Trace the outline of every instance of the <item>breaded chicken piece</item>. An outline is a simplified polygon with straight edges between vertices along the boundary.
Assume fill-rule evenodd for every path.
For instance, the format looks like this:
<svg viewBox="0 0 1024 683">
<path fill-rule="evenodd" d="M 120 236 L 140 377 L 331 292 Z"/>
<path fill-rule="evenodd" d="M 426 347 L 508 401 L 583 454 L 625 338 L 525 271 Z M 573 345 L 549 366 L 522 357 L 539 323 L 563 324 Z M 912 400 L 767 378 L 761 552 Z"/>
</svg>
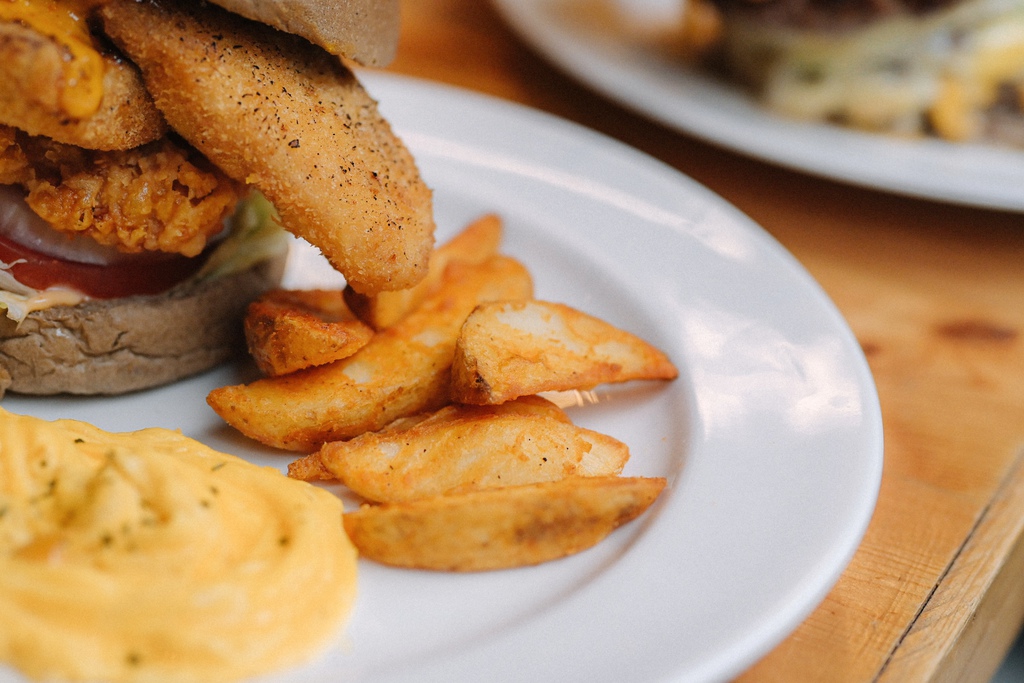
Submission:
<svg viewBox="0 0 1024 683">
<path fill-rule="evenodd" d="M 28 177 L 31 172 L 29 163 L 24 151 L 17 142 L 18 131 L 11 127 L 0 124 L 0 185 L 10 185 L 19 183 Z"/>
<path fill-rule="evenodd" d="M 166 123 L 146 90 L 136 69 L 128 63 L 101 52 L 103 68 L 103 93 L 96 110 L 84 116 L 76 116 L 75 101 L 69 101 L 72 92 L 67 87 L 69 56 L 66 48 L 59 42 L 18 23 L 0 21 L 0 124 L 13 126 L 35 135 L 44 135 L 64 143 L 94 149 L 128 149 L 160 138 L 167 130 Z"/>
<path fill-rule="evenodd" d="M 69 233 L 86 234 L 102 244 L 116 247 L 125 252 L 158 251 L 195 256 L 204 249 L 209 238 L 222 230 L 222 221 L 233 209 L 245 190 L 244 186 L 227 177 L 196 152 L 166 137 L 129 151 L 95 151 L 58 143 L 43 137 L 33 137 L 9 127 L 0 126 L 0 183 L 20 185 L 27 189 L 26 203 L 55 229 Z"/>
<path fill-rule="evenodd" d="M 365 293 L 406 288 L 424 277 L 433 243 L 432 195 L 420 176 L 411 155 L 379 113 L 375 102 L 338 59 L 300 38 L 271 29 L 206 4 L 116 0 L 101 10 L 104 29 L 123 52 L 139 66 L 148 88 L 171 126 L 231 177 L 254 185 L 275 204 L 286 229 L 316 245 L 355 290 Z"/>
</svg>

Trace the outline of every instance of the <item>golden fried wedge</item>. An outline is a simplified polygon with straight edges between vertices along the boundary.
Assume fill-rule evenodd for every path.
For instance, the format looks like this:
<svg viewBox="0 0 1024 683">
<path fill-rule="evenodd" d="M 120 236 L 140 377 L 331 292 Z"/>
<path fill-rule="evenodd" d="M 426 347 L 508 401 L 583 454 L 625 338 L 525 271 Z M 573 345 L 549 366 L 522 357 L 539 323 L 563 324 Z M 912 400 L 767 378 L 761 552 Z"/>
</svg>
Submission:
<svg viewBox="0 0 1024 683">
<path fill-rule="evenodd" d="M 308 482 L 325 481 L 333 481 L 335 478 L 334 474 L 324 465 L 320 458 L 320 451 L 315 452 L 298 459 L 289 464 L 287 472 L 290 478 L 296 479 Z"/>
<path fill-rule="evenodd" d="M 244 322 L 244 330 L 249 352 L 262 372 L 270 376 L 278 376 L 306 368 L 322 365 L 350 356 L 367 343 L 373 335 L 373 329 L 355 317 L 346 304 L 341 290 L 290 290 L 276 289 L 268 292 L 249 305 Z"/>
<path fill-rule="evenodd" d="M 461 406 L 447 406 L 435 412 L 424 412 L 398 418 L 391 422 L 375 433 L 379 435 L 389 435 L 407 432 L 422 424 L 426 427 L 430 425 L 453 420 Z M 321 455 L 330 444 L 325 444 L 322 448 L 298 459 L 288 465 L 288 477 L 307 481 L 317 481 L 336 480 L 335 474 L 321 461 Z M 546 417 L 571 422 L 564 410 L 545 398 L 537 396 L 528 396 L 502 405 L 502 412 Z M 601 453 L 611 449 L 594 449 Z M 600 455 L 595 455 L 593 459 L 600 460 Z"/>
<path fill-rule="evenodd" d="M 615 529 L 643 514 L 667 484 L 663 478 L 573 477 L 559 481 L 433 497 L 410 502 L 365 506 L 343 516 L 345 529 L 361 556 L 387 565 L 434 570 L 479 571 L 533 565 L 579 552 L 595 545 Z"/>
<path fill-rule="evenodd" d="M 501 220 L 497 215 L 487 214 L 468 225 L 463 231 L 435 250 L 431 257 L 427 275 L 420 283 L 410 288 L 395 291 L 381 292 L 375 295 L 363 295 L 348 286 L 345 291 L 346 300 L 353 312 L 362 320 L 376 330 L 381 330 L 391 326 L 421 304 L 428 295 L 439 287 L 446 267 L 451 262 L 481 263 L 497 253 L 502 236 L 503 228 Z"/>
<path fill-rule="evenodd" d="M 354 355 L 334 363 L 248 384 L 222 387 L 209 393 L 207 401 L 226 422 L 251 438 L 279 449 L 311 451 L 326 442 L 349 438 L 367 431 L 377 430 L 397 418 L 446 405 L 451 361 L 459 329 L 472 308 L 484 301 L 530 297 L 533 283 L 526 268 L 514 259 L 497 255 L 482 265 L 452 263 L 447 269 L 444 284 L 422 307 L 399 324 L 380 333 Z"/>
<path fill-rule="evenodd" d="M 572 424 L 554 404 L 536 406 L 537 396 L 496 406 L 449 406 L 405 429 L 390 429 L 361 435 L 349 440 L 325 444 L 312 458 L 318 458 L 323 467 L 355 493 L 368 500 L 378 502 L 398 502 L 462 491 L 553 481 L 586 472 L 593 475 L 619 474 L 629 457 L 628 447 L 623 443 Z M 308 467 L 303 465 L 296 468 L 297 473 Z"/>
<path fill-rule="evenodd" d="M 105 32 L 140 69 L 149 92 L 171 126 L 229 176 L 257 187 L 277 208 L 283 227 L 318 247 L 353 288 L 367 293 L 411 287 L 425 276 L 433 243 L 432 193 L 421 177 L 410 152 L 381 115 L 376 102 L 338 58 L 304 40 L 204 3 L 188 2 L 165 3 L 110 0 L 99 10 Z"/>
<path fill-rule="evenodd" d="M 452 370 L 452 400 L 473 404 L 497 404 L 519 396 L 551 391 L 591 388 L 601 383 L 620 382 L 637 379 L 674 379 L 679 372 L 665 354 L 637 336 L 563 304 L 532 300 L 512 302 L 494 302 L 480 306 L 469 316 L 460 334 Z"/>
</svg>

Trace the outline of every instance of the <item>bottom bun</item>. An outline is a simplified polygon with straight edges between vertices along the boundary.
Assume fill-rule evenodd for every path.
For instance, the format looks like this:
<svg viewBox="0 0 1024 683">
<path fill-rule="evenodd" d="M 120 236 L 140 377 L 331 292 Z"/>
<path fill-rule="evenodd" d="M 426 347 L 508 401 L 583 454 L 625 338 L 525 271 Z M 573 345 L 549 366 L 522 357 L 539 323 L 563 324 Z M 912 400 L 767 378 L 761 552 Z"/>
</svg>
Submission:
<svg viewBox="0 0 1024 683">
<path fill-rule="evenodd" d="M 249 302 L 280 282 L 286 260 L 283 255 L 245 271 L 196 283 L 186 283 L 160 295 L 144 295 L 106 300 L 92 300 L 73 306 L 58 306 L 30 313 L 20 325 L 4 317 L 0 323 L 0 397 L 5 390 L 26 394 L 120 394 L 162 385 L 209 369 L 245 350 L 241 321 Z"/>
</svg>

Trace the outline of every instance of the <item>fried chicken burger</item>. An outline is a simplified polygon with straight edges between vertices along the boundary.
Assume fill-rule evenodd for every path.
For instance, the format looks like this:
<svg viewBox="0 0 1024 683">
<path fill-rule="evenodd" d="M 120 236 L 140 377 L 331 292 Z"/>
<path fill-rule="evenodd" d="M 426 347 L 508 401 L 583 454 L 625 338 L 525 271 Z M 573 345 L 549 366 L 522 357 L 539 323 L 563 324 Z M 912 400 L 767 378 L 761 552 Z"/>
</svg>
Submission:
<svg viewBox="0 0 1024 683">
<path fill-rule="evenodd" d="M 908 134 L 930 134 L 952 141 L 983 141 L 1024 147 L 1024 2 L 1020 0 L 713 0 L 722 15 L 722 52 L 727 70 L 753 87 L 768 107 L 789 116 L 810 120 L 831 121 L 869 130 Z"/>
<path fill-rule="evenodd" d="M 354 290 L 366 293 L 406 288 L 424 276 L 433 242 L 431 195 L 404 144 L 396 137 L 348 66 L 386 64 L 394 54 L 398 30 L 398 0 L 218 0 L 216 5 L 197 0 L 0 0 L 0 308 L 0 392 L 114 394 L 160 385 L 207 369 L 233 354 L 241 340 L 240 319 L 248 302 L 279 281 L 287 245 L 282 228 L 318 247 Z"/>
</svg>

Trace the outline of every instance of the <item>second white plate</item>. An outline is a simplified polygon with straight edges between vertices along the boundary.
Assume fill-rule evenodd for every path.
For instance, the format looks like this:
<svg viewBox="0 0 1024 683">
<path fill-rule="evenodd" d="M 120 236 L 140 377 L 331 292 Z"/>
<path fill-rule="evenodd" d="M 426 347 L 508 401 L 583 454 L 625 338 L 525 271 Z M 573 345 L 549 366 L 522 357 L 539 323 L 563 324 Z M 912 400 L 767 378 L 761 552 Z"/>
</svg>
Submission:
<svg viewBox="0 0 1024 683">
<path fill-rule="evenodd" d="M 953 144 L 933 139 L 907 139 L 862 132 L 832 125 L 793 121 L 773 115 L 737 87 L 643 47 L 632 44 L 625 36 L 593 32 L 570 14 L 555 9 L 566 0 L 492 0 L 512 28 L 552 62 L 603 95 L 668 126 L 765 161 L 842 181 L 895 193 L 980 207 L 1024 211 L 1024 150 L 972 144 Z"/>
</svg>

